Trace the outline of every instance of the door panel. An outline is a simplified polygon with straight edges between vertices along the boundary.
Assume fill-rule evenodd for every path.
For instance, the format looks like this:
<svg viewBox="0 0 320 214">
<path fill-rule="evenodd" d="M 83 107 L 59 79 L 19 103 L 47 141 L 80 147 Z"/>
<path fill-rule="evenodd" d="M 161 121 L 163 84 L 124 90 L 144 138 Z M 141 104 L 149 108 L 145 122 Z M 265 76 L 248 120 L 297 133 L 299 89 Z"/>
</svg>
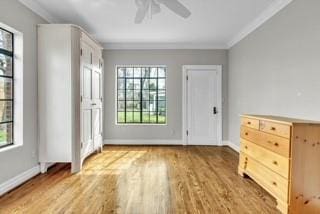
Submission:
<svg viewBox="0 0 320 214">
<path fill-rule="evenodd" d="M 83 119 L 83 124 L 82 128 L 83 138 L 83 149 L 86 151 L 90 151 L 93 150 L 89 147 L 91 147 L 90 143 L 91 144 L 93 139 L 92 138 L 92 122 L 91 124 L 92 118 L 92 113 L 90 109 L 88 110 L 83 110 L 83 115 L 82 113 Z"/>
<path fill-rule="evenodd" d="M 92 69 L 87 67 L 88 66 L 84 66 L 83 71 L 83 98 L 86 99 L 91 99 L 92 91 L 91 92 L 92 84 L 91 77 L 92 73 Z"/>
<path fill-rule="evenodd" d="M 101 88 L 100 84 L 101 85 L 100 81 L 101 79 L 101 73 L 100 73 L 96 71 L 94 71 L 92 77 L 92 99 L 100 99 L 101 97 L 100 88 Z"/>
<path fill-rule="evenodd" d="M 217 105 L 217 71 L 213 70 L 189 70 L 188 73 L 187 90 L 188 98 L 187 96 L 188 104 L 187 108 L 188 110 L 188 144 L 193 145 L 217 145 L 217 116 L 214 112 L 214 109 Z"/>
<path fill-rule="evenodd" d="M 82 137 L 82 159 L 89 154 L 94 150 L 102 147 L 102 65 L 102 61 L 92 48 L 85 43 L 82 43 L 81 46 L 82 50 L 81 65 L 81 105 L 82 117 L 81 119 L 82 123 L 81 127 Z"/>
</svg>

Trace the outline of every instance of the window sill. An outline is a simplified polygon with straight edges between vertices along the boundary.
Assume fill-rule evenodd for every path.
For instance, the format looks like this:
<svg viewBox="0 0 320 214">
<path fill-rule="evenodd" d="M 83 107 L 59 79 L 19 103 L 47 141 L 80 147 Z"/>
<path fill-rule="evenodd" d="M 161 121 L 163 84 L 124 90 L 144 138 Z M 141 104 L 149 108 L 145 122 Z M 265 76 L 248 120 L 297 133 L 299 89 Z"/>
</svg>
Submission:
<svg viewBox="0 0 320 214">
<path fill-rule="evenodd" d="M 14 144 L 14 145 L 7 146 L 2 148 L 0 148 L 0 153 L 3 152 L 4 152 L 17 148 L 23 146 L 21 145 Z"/>
<path fill-rule="evenodd" d="M 121 126 L 167 126 L 167 123 L 163 124 L 145 124 L 141 123 L 143 124 L 135 123 L 117 123 L 114 125 Z"/>
</svg>

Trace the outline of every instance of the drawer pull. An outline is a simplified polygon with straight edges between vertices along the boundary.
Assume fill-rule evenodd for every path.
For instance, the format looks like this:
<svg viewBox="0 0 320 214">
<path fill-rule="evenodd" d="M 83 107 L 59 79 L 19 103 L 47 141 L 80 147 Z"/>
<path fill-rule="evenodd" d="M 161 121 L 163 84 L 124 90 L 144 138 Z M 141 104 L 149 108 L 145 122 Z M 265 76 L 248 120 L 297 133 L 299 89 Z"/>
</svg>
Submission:
<svg viewBox="0 0 320 214">
<path fill-rule="evenodd" d="M 271 127 L 271 130 L 274 131 L 277 129 L 275 127 Z"/>
<path fill-rule="evenodd" d="M 280 145 L 277 143 L 278 142 L 274 143 L 274 146 L 278 147 Z"/>
<path fill-rule="evenodd" d="M 249 158 L 245 157 L 245 160 L 248 161 L 248 159 Z"/>
<path fill-rule="evenodd" d="M 275 165 L 278 165 L 278 162 L 277 161 L 273 161 L 274 166 Z"/>
<path fill-rule="evenodd" d="M 246 123 L 249 125 L 251 125 L 251 122 L 249 121 Z"/>
<path fill-rule="evenodd" d="M 248 149 L 248 146 L 245 146 L 245 149 Z"/>
<path fill-rule="evenodd" d="M 277 183 L 276 182 L 272 182 L 273 185 L 276 186 L 277 186 Z"/>
<path fill-rule="evenodd" d="M 248 136 L 248 132 L 246 132 L 245 135 Z"/>
</svg>

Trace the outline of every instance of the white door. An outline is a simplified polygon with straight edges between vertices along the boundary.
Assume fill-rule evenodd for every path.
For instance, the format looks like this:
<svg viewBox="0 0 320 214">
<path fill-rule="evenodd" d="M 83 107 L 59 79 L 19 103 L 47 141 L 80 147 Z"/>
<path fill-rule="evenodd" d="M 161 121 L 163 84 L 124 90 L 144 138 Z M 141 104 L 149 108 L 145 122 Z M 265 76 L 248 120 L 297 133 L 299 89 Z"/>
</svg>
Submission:
<svg viewBox="0 0 320 214">
<path fill-rule="evenodd" d="M 214 68 L 210 69 L 198 68 L 195 67 L 187 70 L 186 72 L 187 78 L 186 82 L 187 106 L 187 141 L 188 145 L 219 145 L 220 131 L 220 125 L 219 114 L 221 114 L 221 109 L 220 105 L 219 100 L 221 93 L 220 85 L 219 70 Z"/>
<path fill-rule="evenodd" d="M 81 45 L 82 52 L 81 57 L 81 153 L 82 157 L 83 157 L 91 153 L 95 150 L 102 146 L 102 60 L 97 56 L 95 54 L 92 48 L 85 43 L 83 41 Z"/>
</svg>

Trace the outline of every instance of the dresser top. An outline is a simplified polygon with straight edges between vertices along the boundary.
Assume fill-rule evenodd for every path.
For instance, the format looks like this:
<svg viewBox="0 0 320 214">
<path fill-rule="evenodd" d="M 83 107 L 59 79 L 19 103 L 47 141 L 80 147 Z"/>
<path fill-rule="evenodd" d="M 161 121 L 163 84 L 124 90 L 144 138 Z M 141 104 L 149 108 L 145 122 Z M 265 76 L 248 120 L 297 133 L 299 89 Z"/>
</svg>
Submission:
<svg viewBox="0 0 320 214">
<path fill-rule="evenodd" d="M 301 119 L 291 118 L 279 116 L 265 115 L 255 115 L 245 114 L 240 116 L 244 117 L 258 119 L 262 119 L 268 121 L 269 121 L 286 124 L 292 125 L 295 124 L 315 124 L 320 125 L 320 122 L 318 121 L 305 120 Z"/>
</svg>

